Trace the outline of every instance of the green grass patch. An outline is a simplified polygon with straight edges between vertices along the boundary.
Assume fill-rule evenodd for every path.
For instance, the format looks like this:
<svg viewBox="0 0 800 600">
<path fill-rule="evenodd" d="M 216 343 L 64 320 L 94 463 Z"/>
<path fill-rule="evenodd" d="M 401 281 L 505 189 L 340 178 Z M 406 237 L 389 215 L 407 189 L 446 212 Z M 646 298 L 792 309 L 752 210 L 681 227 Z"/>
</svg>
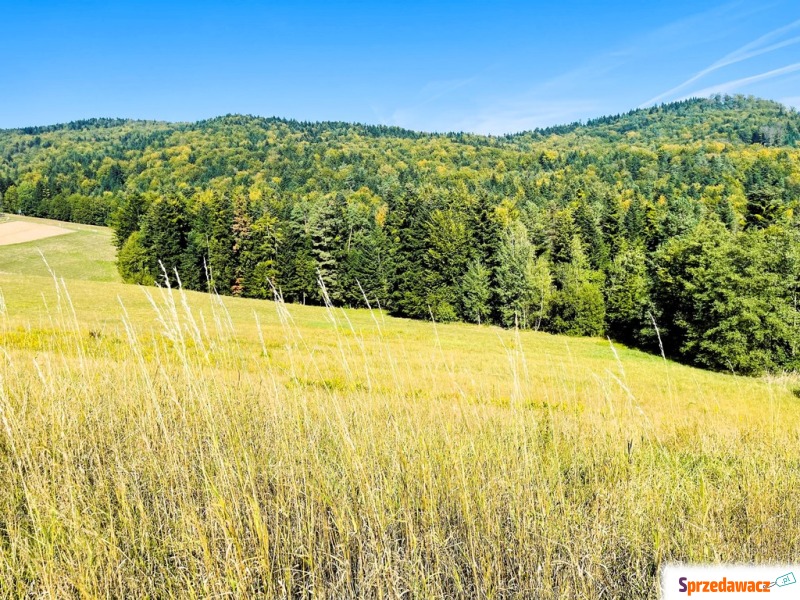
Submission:
<svg viewBox="0 0 800 600">
<path fill-rule="evenodd" d="M 48 265 L 57 275 L 66 279 L 113 282 L 120 280 L 115 263 L 115 249 L 112 243 L 114 233 L 108 228 L 91 226 L 26 217 L 10 216 L 8 220 L 21 220 L 46 224 L 57 224 L 73 231 L 69 234 L 9 245 L 0 245 L 0 273 L 30 276 L 49 276 Z"/>
</svg>

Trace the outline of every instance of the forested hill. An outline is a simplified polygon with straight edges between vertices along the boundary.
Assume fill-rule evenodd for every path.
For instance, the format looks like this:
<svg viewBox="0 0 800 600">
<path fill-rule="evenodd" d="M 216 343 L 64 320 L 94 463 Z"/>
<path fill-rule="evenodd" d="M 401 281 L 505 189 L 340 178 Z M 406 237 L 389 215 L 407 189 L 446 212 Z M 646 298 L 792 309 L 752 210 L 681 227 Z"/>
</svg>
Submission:
<svg viewBox="0 0 800 600">
<path fill-rule="evenodd" d="M 0 199 L 3 211 L 114 226 L 117 238 L 120 272 L 128 282 L 152 283 L 162 278 L 159 260 L 170 273 L 177 269 L 185 287 L 253 297 L 272 297 L 274 284 L 288 301 L 322 303 L 318 277 L 335 305 L 363 306 L 368 302 L 402 316 L 497 323 L 575 335 L 604 335 L 659 352 L 656 323 L 666 355 L 705 367 L 750 374 L 798 368 L 800 364 L 800 313 L 796 299 L 800 284 L 800 115 L 774 102 L 742 97 L 720 97 L 685 101 L 578 124 L 498 137 L 463 134 L 424 134 L 393 127 L 292 121 L 233 115 L 191 124 L 98 119 L 53 126 L 0 131 Z"/>
<path fill-rule="evenodd" d="M 755 143 L 771 146 L 795 146 L 800 140 L 800 113 L 773 101 L 741 96 L 719 96 L 708 99 L 693 99 L 641 109 L 633 110 L 625 114 L 597 118 L 585 124 L 576 123 L 505 136 L 514 142 L 541 141 L 554 135 L 574 134 L 570 138 L 579 142 L 586 142 L 588 138 L 616 142 L 660 144 L 670 141 L 676 142 L 717 141 L 748 144 Z"/>
</svg>

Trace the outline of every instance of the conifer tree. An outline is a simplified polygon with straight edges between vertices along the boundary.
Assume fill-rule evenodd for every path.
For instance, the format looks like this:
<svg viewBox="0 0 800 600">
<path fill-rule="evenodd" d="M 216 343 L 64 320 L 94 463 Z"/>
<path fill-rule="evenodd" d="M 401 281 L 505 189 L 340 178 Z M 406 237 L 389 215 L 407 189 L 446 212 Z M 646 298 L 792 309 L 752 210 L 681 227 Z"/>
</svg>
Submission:
<svg viewBox="0 0 800 600">
<path fill-rule="evenodd" d="M 528 238 L 528 231 L 522 222 L 514 220 L 504 233 L 498 254 L 497 283 L 497 294 L 501 323 L 507 326 L 519 326 L 525 328 L 540 328 L 547 312 L 552 295 L 552 287 L 550 273 L 547 262 L 544 258 L 537 258 L 533 247 Z"/>
<path fill-rule="evenodd" d="M 154 280 L 163 281 L 164 276 L 162 269 L 166 271 L 166 275 L 173 283 L 175 271 L 179 271 L 183 261 L 188 239 L 189 225 L 185 204 L 180 196 L 173 196 L 166 198 L 159 198 L 152 203 L 143 217 L 141 243 L 147 249 L 150 259 L 149 271 Z"/>
<path fill-rule="evenodd" d="M 616 339 L 632 344 L 643 344 L 651 339 L 652 327 L 648 314 L 652 309 L 649 293 L 649 282 L 644 248 L 640 245 L 630 246 L 625 242 L 609 266 L 605 283 L 606 320 L 609 334 Z"/>
<path fill-rule="evenodd" d="M 557 283 L 558 287 L 552 306 L 551 329 L 557 333 L 580 336 L 593 336 L 602 335 L 604 331 L 605 307 L 602 291 L 603 273 L 591 270 L 589 263 L 578 236 L 573 237 L 570 254 L 572 258 L 569 264 L 560 266 Z"/>
<path fill-rule="evenodd" d="M 468 267 L 461 284 L 462 316 L 466 321 L 480 324 L 486 321 L 490 313 L 491 285 L 490 277 L 491 273 L 479 260 L 473 260 Z"/>
</svg>

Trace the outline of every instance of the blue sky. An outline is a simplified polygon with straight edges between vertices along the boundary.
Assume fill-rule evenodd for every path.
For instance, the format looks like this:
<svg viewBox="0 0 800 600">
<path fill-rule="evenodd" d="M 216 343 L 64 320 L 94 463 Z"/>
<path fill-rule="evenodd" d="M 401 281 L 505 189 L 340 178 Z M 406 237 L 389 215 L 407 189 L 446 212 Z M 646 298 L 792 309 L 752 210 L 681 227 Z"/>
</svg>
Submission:
<svg viewBox="0 0 800 600">
<path fill-rule="evenodd" d="M 337 120 L 388 124 L 426 131 L 468 131 L 497 134 L 574 121 L 696 95 L 743 93 L 766 97 L 800 108 L 800 2 L 793 0 L 724 3 L 680 0 L 668 2 L 471 2 L 335 2 L 106 2 L 0 2 L 0 128 L 45 124 L 99 116 L 191 121 L 233 112 L 311 120 Z"/>
</svg>

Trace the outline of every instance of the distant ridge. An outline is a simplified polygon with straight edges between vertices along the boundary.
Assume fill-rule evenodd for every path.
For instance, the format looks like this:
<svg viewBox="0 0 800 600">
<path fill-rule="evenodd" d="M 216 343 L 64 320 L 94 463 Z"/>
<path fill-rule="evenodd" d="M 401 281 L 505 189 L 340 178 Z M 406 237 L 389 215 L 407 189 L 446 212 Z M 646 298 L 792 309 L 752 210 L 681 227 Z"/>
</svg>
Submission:
<svg viewBox="0 0 800 600">
<path fill-rule="evenodd" d="M 438 138 L 442 137 L 468 141 L 474 144 L 486 145 L 498 140 L 511 143 L 571 134 L 609 139 L 617 139 L 630 132 L 637 132 L 647 140 L 677 136 L 679 127 L 701 127 L 703 136 L 693 135 L 692 140 L 721 136 L 728 141 L 754 142 L 753 135 L 760 127 L 778 126 L 782 128 L 783 138 L 766 137 L 754 141 L 761 144 L 766 138 L 770 145 L 794 145 L 800 138 L 800 113 L 795 109 L 771 100 L 739 95 L 718 95 L 708 98 L 695 98 L 666 103 L 647 108 L 632 109 L 628 112 L 503 135 L 484 135 L 465 132 L 422 132 L 395 126 L 335 121 L 305 121 L 288 118 L 235 114 L 228 114 L 192 122 L 174 122 L 117 118 L 92 118 L 57 124 L 4 129 L 0 131 L 36 135 L 61 131 L 83 131 L 131 126 L 149 126 L 177 130 L 224 126 L 252 126 L 264 128 L 278 124 L 287 126 L 294 131 L 306 131 L 312 134 L 317 131 L 355 131 L 362 135 L 374 137 L 393 137 L 405 139 Z"/>
<path fill-rule="evenodd" d="M 608 139 L 616 139 L 630 132 L 636 132 L 649 140 L 656 138 L 675 137 L 681 134 L 679 128 L 691 127 L 700 128 L 703 134 L 702 139 L 716 135 L 725 137 L 730 141 L 737 139 L 744 143 L 753 142 L 753 132 L 766 123 L 783 126 L 785 137 L 773 145 L 792 145 L 800 139 L 800 112 L 775 101 L 745 96 L 720 96 L 708 98 L 695 98 L 662 104 L 647 108 L 634 109 L 626 113 L 600 117 L 586 121 L 537 129 L 505 136 L 509 140 L 529 137 L 539 139 L 555 135 L 563 135 L 571 133 Z M 698 139 L 696 131 L 691 139 Z"/>
</svg>

